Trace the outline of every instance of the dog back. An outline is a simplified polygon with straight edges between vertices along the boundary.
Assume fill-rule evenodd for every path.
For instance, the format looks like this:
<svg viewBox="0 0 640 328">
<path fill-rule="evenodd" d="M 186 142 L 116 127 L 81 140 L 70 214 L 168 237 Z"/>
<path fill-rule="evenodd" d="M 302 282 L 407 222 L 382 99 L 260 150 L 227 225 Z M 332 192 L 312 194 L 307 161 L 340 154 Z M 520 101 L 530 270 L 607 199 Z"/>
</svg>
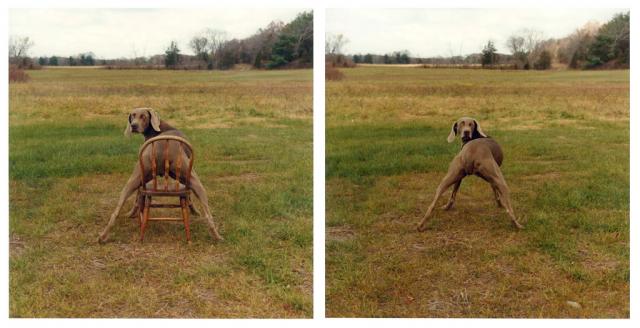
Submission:
<svg viewBox="0 0 640 328">
<path fill-rule="evenodd" d="M 501 166 L 503 159 L 503 153 L 501 148 L 499 144 L 495 140 L 490 137 L 483 138 L 477 138 L 470 141 L 464 144 L 463 147 L 474 147 L 472 148 L 479 147 L 485 147 L 489 149 L 496 163 Z"/>
</svg>

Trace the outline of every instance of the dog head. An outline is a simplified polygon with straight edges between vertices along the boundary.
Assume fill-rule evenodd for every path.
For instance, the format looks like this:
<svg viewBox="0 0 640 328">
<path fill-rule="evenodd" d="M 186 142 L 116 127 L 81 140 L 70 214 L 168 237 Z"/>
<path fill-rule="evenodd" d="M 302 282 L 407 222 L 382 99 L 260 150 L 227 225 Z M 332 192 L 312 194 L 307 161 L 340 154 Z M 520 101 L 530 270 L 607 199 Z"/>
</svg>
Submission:
<svg viewBox="0 0 640 328">
<path fill-rule="evenodd" d="M 150 127 L 154 129 L 155 131 L 160 132 L 160 119 L 156 111 L 150 108 L 137 108 L 133 109 L 129 115 L 127 125 L 124 131 L 125 136 L 129 137 L 133 133 L 143 133 Z"/>
<path fill-rule="evenodd" d="M 452 126 L 451 131 L 447 139 L 449 143 L 453 142 L 456 136 L 459 136 L 463 142 L 467 142 L 474 139 L 484 137 L 488 137 L 483 131 L 479 123 L 475 119 L 467 117 L 463 117 L 456 121 Z"/>
</svg>

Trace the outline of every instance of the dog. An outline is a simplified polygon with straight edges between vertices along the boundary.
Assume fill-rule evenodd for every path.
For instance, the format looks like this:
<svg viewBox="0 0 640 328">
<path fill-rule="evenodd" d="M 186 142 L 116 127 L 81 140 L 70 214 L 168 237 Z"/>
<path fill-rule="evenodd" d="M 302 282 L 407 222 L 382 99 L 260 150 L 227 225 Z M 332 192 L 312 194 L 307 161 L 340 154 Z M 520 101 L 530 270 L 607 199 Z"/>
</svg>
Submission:
<svg viewBox="0 0 640 328">
<path fill-rule="evenodd" d="M 183 133 L 160 119 L 156 111 L 150 108 L 136 108 L 130 112 L 124 133 L 128 138 L 134 133 L 138 133 L 144 136 L 145 141 L 160 135 L 168 135 L 175 136 L 187 139 Z M 151 178 L 151 172 L 149 166 L 144 167 L 146 172 L 141 172 L 140 164 L 136 163 L 132 174 L 122 190 L 116 207 L 109 220 L 107 225 L 98 238 L 98 243 L 105 243 L 108 237 L 108 233 L 115 223 L 115 220 L 119 213 L 124 203 L 133 193 L 137 191 L 143 174 L 144 174 L 146 184 Z M 224 240 L 218 232 L 209 209 L 206 191 L 195 171 L 192 169 L 191 178 L 189 182 L 190 188 L 201 203 L 205 214 L 211 236 L 216 240 Z M 136 217 L 141 207 L 140 196 L 138 194 L 136 204 L 128 214 L 131 217 Z M 199 214 L 192 205 L 189 200 L 189 207 L 193 213 Z M 191 153 L 186 149 L 184 155 L 191 158 Z M 182 148 L 176 147 L 171 147 L 172 151 L 177 151 Z M 151 156 L 151 152 L 146 152 L 142 156 Z M 181 154 L 170 154 L 174 158 Z M 158 152 L 155 157 L 162 156 Z"/>
<path fill-rule="evenodd" d="M 416 229 L 421 232 L 426 230 L 426 222 L 431 215 L 438 199 L 449 187 L 453 186 L 451 197 L 443 209 L 448 210 L 453 207 L 457 192 L 464 177 L 471 175 L 476 175 L 489 183 L 493 190 L 497 205 L 506 209 L 515 227 L 519 229 L 524 228 L 517 220 L 511 205 L 509 189 L 500 169 L 503 159 L 502 149 L 495 140 L 484 133 L 479 123 L 474 118 L 464 117 L 456 121 L 452 126 L 451 131 L 447 139 L 450 144 L 459 136 L 463 144 L 461 150 L 451 162 L 447 173 L 437 188 L 435 196 L 426 213 Z"/>
</svg>

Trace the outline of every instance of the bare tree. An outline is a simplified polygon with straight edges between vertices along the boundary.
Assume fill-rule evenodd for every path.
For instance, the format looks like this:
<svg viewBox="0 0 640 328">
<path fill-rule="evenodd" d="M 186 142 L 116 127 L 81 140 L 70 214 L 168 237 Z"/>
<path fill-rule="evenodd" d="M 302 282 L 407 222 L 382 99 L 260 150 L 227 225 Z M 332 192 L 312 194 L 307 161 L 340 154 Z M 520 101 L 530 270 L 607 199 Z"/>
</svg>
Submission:
<svg viewBox="0 0 640 328">
<path fill-rule="evenodd" d="M 35 44 L 29 37 L 10 36 L 9 45 L 9 58 L 11 64 L 15 64 L 21 66 L 26 64 L 25 61 L 28 57 L 28 52 L 30 48 Z"/>
<path fill-rule="evenodd" d="M 189 46 L 192 50 L 196 56 L 205 61 L 207 61 L 208 57 L 208 46 L 209 40 L 207 37 L 201 36 L 194 36 L 189 43 Z"/>
<path fill-rule="evenodd" d="M 524 66 L 527 62 L 527 53 L 525 50 L 525 37 L 517 35 L 512 35 L 507 39 L 506 46 L 511 52 L 514 58 L 518 61 L 520 65 Z"/>
<path fill-rule="evenodd" d="M 590 21 L 582 27 L 576 30 L 570 35 L 558 41 L 557 57 L 560 63 L 569 64 L 573 63 L 578 64 L 574 60 L 578 61 L 582 59 L 585 59 L 588 47 L 597 33 L 600 27 L 600 24 L 594 21 Z"/>
<path fill-rule="evenodd" d="M 325 43 L 325 53 L 327 54 L 334 55 L 341 54 L 344 46 L 350 41 L 342 34 L 332 34 L 327 36 Z"/>
<path fill-rule="evenodd" d="M 212 29 L 207 29 L 205 32 L 206 38 L 208 39 L 207 44 L 207 48 L 212 57 L 216 58 L 215 57 L 217 53 L 221 48 L 223 44 L 227 41 L 227 37 L 228 37 L 226 32 L 222 30 Z"/>
<path fill-rule="evenodd" d="M 143 64 L 148 61 L 147 60 L 146 51 L 146 46 L 145 46 L 141 49 L 137 48 L 134 42 L 133 44 L 132 42 L 131 47 L 132 47 L 133 63 L 134 66 L 138 66 Z"/>
<path fill-rule="evenodd" d="M 265 28 L 261 28 L 252 36 L 244 40 L 244 45 L 251 55 L 250 61 L 255 67 L 260 68 L 263 66 L 263 62 L 269 60 L 271 56 L 273 46 L 278 38 L 278 36 L 282 31 L 285 24 L 280 21 L 273 21 Z"/>
<path fill-rule="evenodd" d="M 543 49 L 543 41 L 544 36 L 542 32 L 534 29 L 523 29 L 508 38 L 506 44 L 507 48 L 511 51 L 515 59 L 525 68 L 529 68 Z"/>
<path fill-rule="evenodd" d="M 535 51 L 538 46 L 544 39 L 544 35 L 541 31 L 533 29 L 523 29 L 521 34 L 524 39 L 524 48 L 527 53 L 531 53 Z"/>
<path fill-rule="evenodd" d="M 299 53 L 301 48 L 304 43 L 308 41 L 313 42 L 313 24 L 311 20 L 311 24 L 305 25 L 302 31 L 299 33 L 295 43 L 294 48 L 295 53 Z"/>
<path fill-rule="evenodd" d="M 513 35 L 508 38 L 506 45 L 507 47 L 511 52 L 511 53 L 515 55 L 519 53 L 524 53 L 524 46 L 525 42 L 524 37 L 515 35 Z"/>
</svg>

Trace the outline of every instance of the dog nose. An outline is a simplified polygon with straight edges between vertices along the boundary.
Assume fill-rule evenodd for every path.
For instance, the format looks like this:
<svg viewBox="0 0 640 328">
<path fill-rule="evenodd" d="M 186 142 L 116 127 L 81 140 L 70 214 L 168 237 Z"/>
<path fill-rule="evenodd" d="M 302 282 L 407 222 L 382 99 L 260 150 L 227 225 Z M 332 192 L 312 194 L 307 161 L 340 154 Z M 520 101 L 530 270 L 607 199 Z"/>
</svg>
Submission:
<svg viewBox="0 0 640 328">
<path fill-rule="evenodd" d="M 133 129 L 137 129 L 138 125 L 138 124 L 133 123 L 132 125 L 131 123 L 131 128 Z"/>
</svg>

